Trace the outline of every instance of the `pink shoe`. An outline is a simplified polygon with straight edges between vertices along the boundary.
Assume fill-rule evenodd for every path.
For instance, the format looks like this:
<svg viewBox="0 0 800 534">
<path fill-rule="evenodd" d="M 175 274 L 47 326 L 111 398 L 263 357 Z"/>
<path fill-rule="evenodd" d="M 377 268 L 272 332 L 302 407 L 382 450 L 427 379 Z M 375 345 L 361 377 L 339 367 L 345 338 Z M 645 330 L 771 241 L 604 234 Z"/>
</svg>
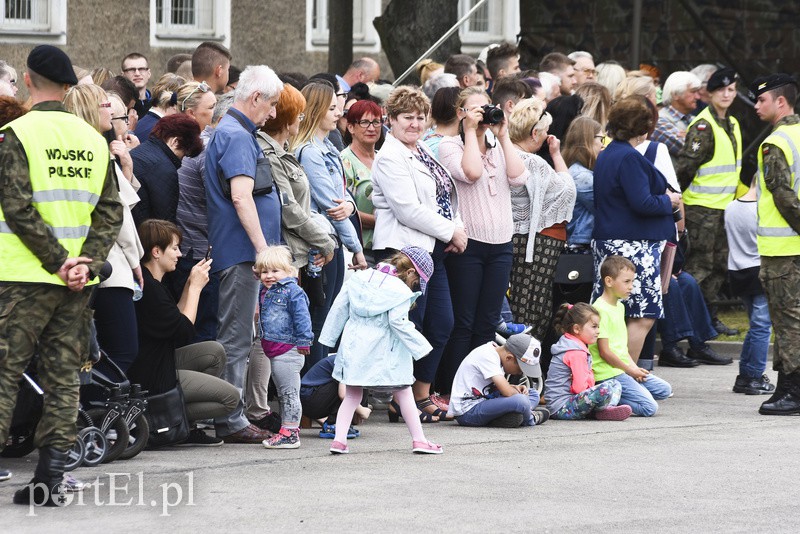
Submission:
<svg viewBox="0 0 800 534">
<path fill-rule="evenodd" d="M 442 454 L 443 450 L 442 446 L 431 442 L 425 441 L 413 441 L 412 446 L 412 452 L 420 454 Z"/>
<path fill-rule="evenodd" d="M 440 395 L 435 393 L 429 396 L 431 401 L 436 407 L 440 409 L 444 412 L 447 412 L 449 408 L 450 395 Z"/>
<path fill-rule="evenodd" d="M 334 440 L 331 445 L 330 449 L 329 449 L 332 454 L 349 454 L 349 447 L 345 444 Z"/>
<path fill-rule="evenodd" d="M 630 417 L 632 413 L 632 408 L 627 405 L 619 405 L 617 406 L 611 406 L 602 410 L 598 410 L 594 413 L 596 420 L 622 421 Z"/>
</svg>

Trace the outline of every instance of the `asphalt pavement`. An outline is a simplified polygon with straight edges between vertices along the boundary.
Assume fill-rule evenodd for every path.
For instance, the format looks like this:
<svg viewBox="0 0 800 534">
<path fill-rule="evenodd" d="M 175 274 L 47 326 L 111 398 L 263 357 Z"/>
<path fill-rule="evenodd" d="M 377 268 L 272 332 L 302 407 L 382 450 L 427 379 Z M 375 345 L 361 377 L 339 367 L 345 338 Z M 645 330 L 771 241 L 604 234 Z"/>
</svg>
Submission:
<svg viewBox="0 0 800 534">
<path fill-rule="evenodd" d="M 73 475 L 93 485 L 62 508 L 30 508 L 11 504 L 12 493 L 32 476 L 37 453 L 18 460 L 2 459 L 2 465 L 14 471 L 14 479 L 0 484 L 0 532 L 42 533 L 108 530 L 115 533 L 170 532 L 482 532 L 796 532 L 799 524 L 800 418 L 759 416 L 756 410 L 765 397 L 738 395 L 731 391 L 739 362 L 729 366 L 676 369 L 656 367 L 655 373 L 672 383 L 675 397 L 660 402 L 659 412 L 653 418 L 634 418 L 621 422 L 587 421 L 550 421 L 540 427 L 515 429 L 463 428 L 452 422 L 424 425 L 428 438 L 445 446 L 440 456 L 414 455 L 405 425 L 389 423 L 385 412 L 376 411 L 360 428 L 363 436 L 350 441 L 350 455 L 329 455 L 330 440 L 319 439 L 316 428 L 301 431 L 301 448 L 294 450 L 267 450 L 258 445 L 225 445 L 221 447 L 146 451 L 133 459 L 74 471 Z"/>
</svg>

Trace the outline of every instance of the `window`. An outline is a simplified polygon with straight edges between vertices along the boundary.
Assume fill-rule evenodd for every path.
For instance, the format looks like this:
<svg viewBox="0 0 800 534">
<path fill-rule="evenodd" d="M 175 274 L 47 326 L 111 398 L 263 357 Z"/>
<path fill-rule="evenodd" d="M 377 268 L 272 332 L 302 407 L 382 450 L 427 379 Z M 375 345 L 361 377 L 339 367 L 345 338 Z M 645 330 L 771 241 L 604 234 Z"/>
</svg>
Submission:
<svg viewBox="0 0 800 534">
<path fill-rule="evenodd" d="M 66 44 L 66 0 L 0 0 L 0 42 L 20 42 Z"/>
<path fill-rule="evenodd" d="M 380 39 L 371 21 L 381 13 L 381 0 L 353 0 L 353 42 L 355 51 L 366 52 L 380 52 Z M 329 8 L 335 8 L 337 2 L 328 0 L 307 0 L 307 17 L 306 48 L 310 51 L 327 51 L 329 35 L 328 20 Z"/>
<path fill-rule="evenodd" d="M 196 46 L 204 41 L 218 41 L 227 46 L 230 42 L 230 20 L 231 0 L 153 0 L 151 4 L 151 46 L 176 46 L 185 47 Z"/>
<path fill-rule="evenodd" d="M 515 0 L 487 0 L 459 29 L 459 33 L 462 43 L 462 52 L 467 53 L 474 53 L 478 52 L 487 45 L 505 40 L 516 43 L 516 36 L 519 31 L 519 2 Z M 459 19 L 463 16 L 478 3 L 478 0 L 459 0 Z"/>
</svg>

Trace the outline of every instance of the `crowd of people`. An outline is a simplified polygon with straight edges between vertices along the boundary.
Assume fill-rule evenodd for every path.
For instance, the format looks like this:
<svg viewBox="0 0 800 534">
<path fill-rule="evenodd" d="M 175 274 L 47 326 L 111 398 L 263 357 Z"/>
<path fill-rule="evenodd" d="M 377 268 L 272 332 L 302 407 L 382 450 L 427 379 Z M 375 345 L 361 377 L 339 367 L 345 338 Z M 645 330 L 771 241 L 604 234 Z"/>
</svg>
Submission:
<svg viewBox="0 0 800 534">
<path fill-rule="evenodd" d="M 37 441 L 39 460 L 33 479 L 13 497 L 16 503 L 54 502 L 35 492 L 62 484 L 66 455 L 75 440 L 76 375 L 86 356 L 92 319 L 102 352 L 153 396 L 180 388 L 191 431 L 178 445 L 261 444 L 268 449 L 298 448 L 303 420 L 318 423 L 334 454 L 345 454 L 378 400 L 386 403 L 389 421 L 405 420 L 415 453 L 440 454 L 443 447 L 426 439 L 422 424 L 452 421 L 465 426 L 531 427 L 555 418 L 617 420 L 654 415 L 673 387 L 653 373 L 655 333 L 661 336 L 660 366 L 731 365 L 706 342 L 733 331 L 720 321 L 714 303 L 726 278 L 750 318 L 733 392 L 771 396 L 760 408 L 761 414 L 800 414 L 800 307 L 796 290 L 800 285 L 800 161 L 796 79 L 781 73 L 759 78 L 749 88 L 758 115 L 776 128 L 759 149 L 756 177 L 741 176 L 742 134 L 729 109 L 740 89 L 734 69 L 706 64 L 665 77 L 650 64 L 631 71 L 612 61 L 596 65 L 590 52 L 549 53 L 535 66 L 520 65 L 518 49 L 508 42 L 488 47 L 478 59 L 458 53 L 440 64 L 428 59 L 418 65 L 419 85 L 391 85 L 374 59 L 359 58 L 343 73 L 277 73 L 264 64 L 235 68 L 227 48 L 207 42 L 170 60 L 167 73 L 152 85 L 149 60 L 136 52 L 121 58 L 120 73 L 74 66 L 64 52 L 47 44 L 33 49 L 23 72 L 29 101 L 17 101 L 17 71 L 0 60 L 0 441 L 5 443 L 21 374 L 35 353 L 46 400 Z M 557 272 L 579 261 L 591 267 L 585 302 L 553 302 Z M 775 385 L 765 375 L 772 322 L 776 325 Z M 110 277 L 98 280 L 104 262 L 112 267 Z M 279 411 L 269 406 L 272 381 Z"/>
</svg>

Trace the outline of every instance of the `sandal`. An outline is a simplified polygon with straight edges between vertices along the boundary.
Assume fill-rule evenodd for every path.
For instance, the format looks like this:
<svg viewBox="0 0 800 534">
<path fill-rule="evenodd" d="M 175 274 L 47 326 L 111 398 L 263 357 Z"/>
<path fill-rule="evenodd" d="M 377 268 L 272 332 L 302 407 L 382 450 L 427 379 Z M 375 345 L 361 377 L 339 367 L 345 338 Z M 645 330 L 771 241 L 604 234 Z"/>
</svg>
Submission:
<svg viewBox="0 0 800 534">
<path fill-rule="evenodd" d="M 402 416 L 400 408 L 398 404 L 393 400 L 389 403 L 388 415 L 390 422 L 399 422 L 400 417 Z M 433 417 L 437 417 L 437 414 L 433 414 L 420 410 L 419 418 L 421 423 L 436 423 L 440 420 Z M 419 407 L 419 403 L 417 406 Z"/>
<path fill-rule="evenodd" d="M 447 412 L 439 408 L 433 403 L 429 397 L 427 397 L 419 401 L 416 401 L 416 405 L 418 409 L 422 412 L 420 416 L 421 420 L 422 420 L 423 415 L 426 415 L 434 417 L 438 417 L 438 421 L 450 421 L 454 419 L 453 417 L 448 417 Z M 424 410 L 429 407 L 433 407 L 435 409 L 432 412 Z"/>
<path fill-rule="evenodd" d="M 431 442 L 425 441 L 412 441 L 412 452 L 419 454 L 442 454 L 443 450 L 442 446 Z"/>
</svg>

